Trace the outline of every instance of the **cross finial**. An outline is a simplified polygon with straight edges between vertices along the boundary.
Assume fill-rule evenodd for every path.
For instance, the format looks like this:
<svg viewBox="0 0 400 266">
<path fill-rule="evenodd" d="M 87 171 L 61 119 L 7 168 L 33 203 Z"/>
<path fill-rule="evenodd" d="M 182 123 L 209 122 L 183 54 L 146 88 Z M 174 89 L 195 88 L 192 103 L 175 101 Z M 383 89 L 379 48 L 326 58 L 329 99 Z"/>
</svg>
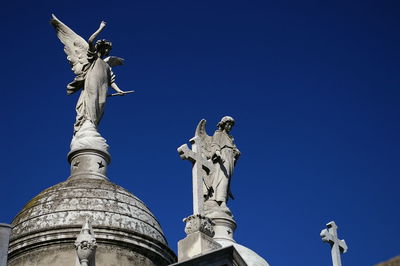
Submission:
<svg viewBox="0 0 400 266">
<path fill-rule="evenodd" d="M 348 249 L 346 242 L 344 240 L 340 240 L 338 237 L 337 231 L 338 227 L 334 221 L 332 221 L 326 224 L 328 229 L 323 229 L 320 234 L 321 237 L 323 241 L 329 243 L 331 246 L 331 250 L 332 260 L 333 266 L 342 266 L 341 261 L 340 254 L 342 253 L 346 253 Z"/>
</svg>

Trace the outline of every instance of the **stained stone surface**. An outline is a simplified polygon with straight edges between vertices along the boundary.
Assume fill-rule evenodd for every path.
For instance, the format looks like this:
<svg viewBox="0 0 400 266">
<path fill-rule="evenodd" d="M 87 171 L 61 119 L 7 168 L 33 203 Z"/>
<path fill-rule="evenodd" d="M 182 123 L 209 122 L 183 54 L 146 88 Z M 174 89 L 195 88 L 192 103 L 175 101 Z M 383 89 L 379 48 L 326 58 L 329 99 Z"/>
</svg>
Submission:
<svg viewBox="0 0 400 266">
<path fill-rule="evenodd" d="M 20 265 L 57 265 L 44 262 L 47 256 L 39 255 L 44 252 L 53 250 L 57 245 L 64 245 L 60 252 L 56 252 L 61 259 L 75 253 L 73 244 L 86 218 L 91 220 L 98 246 L 98 251 L 96 255 L 96 266 L 113 264 L 103 263 L 97 257 L 104 257 L 104 261 L 108 260 L 104 254 L 109 254 L 108 258 L 115 257 L 114 265 L 131 265 L 167 265 L 177 260 L 176 256 L 169 248 L 159 223 L 142 201 L 126 190 L 104 179 L 75 177 L 54 186 L 42 192 L 30 201 L 15 218 L 12 223 L 13 228 L 10 241 L 9 258 L 9 266 Z M 33 258 L 37 254 L 37 263 L 32 264 L 22 259 L 28 249 Z M 118 255 L 112 252 L 118 247 Z M 66 262 L 61 265 L 74 265 Z M 103 256 L 99 250 L 103 250 Z"/>
<path fill-rule="evenodd" d="M 186 237 L 178 242 L 178 261 L 184 261 L 192 258 L 198 256 L 200 256 L 208 252 L 221 248 L 221 245 L 216 242 L 209 236 L 201 232 L 196 232 L 186 236 Z"/>
<path fill-rule="evenodd" d="M 244 246 L 234 242 L 226 240 L 218 240 L 217 242 L 223 246 L 223 247 L 227 247 L 232 246 L 236 249 L 239 254 L 243 259 L 247 265 L 252 266 L 269 266 L 268 262 L 255 252 L 252 250 Z"/>
<path fill-rule="evenodd" d="M 70 244 L 55 244 L 42 249 L 36 249 L 22 255 L 14 259 L 9 265 L 19 265 L 40 266 L 45 265 L 60 266 L 62 265 L 75 266 L 75 250 L 70 248 Z M 96 253 L 96 265 L 119 266 L 131 266 L 135 265 L 140 266 L 151 266 L 155 265 L 154 261 L 144 255 L 134 251 L 115 246 L 104 246 L 99 247 Z"/>
<path fill-rule="evenodd" d="M 227 266 L 256 266 L 253 264 L 248 264 L 242 257 L 236 249 L 236 248 L 232 246 L 228 246 L 220 249 L 210 251 L 200 256 L 198 256 L 185 260 L 179 262 L 171 265 L 172 266 L 222 266 L 220 265 Z"/>
<path fill-rule="evenodd" d="M 6 265 L 7 261 L 7 257 L 9 240 L 11 229 L 10 225 L 2 223 L 0 223 L 0 266 Z"/>
<path fill-rule="evenodd" d="M 380 263 L 375 266 L 400 266 L 400 256 L 396 256 L 398 257 L 395 257 L 385 262 Z"/>
</svg>

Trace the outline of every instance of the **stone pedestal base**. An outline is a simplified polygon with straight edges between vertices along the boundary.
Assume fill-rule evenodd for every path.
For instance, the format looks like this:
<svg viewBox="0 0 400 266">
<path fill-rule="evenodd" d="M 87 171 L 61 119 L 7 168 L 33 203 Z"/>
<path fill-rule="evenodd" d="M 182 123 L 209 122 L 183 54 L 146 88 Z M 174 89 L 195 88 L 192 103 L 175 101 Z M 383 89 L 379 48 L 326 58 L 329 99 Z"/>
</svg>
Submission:
<svg viewBox="0 0 400 266">
<path fill-rule="evenodd" d="M 80 177 L 91 178 L 100 178 L 107 179 L 106 174 L 107 167 L 111 159 L 110 155 L 106 152 L 100 150 L 92 149 L 80 149 L 71 151 L 68 155 L 68 160 L 71 166 L 71 174 L 70 178 Z"/>
<path fill-rule="evenodd" d="M 185 231 L 187 235 L 186 237 L 178 242 L 178 261 L 183 261 L 203 254 L 210 251 L 217 249 L 222 246 L 212 239 L 214 234 L 212 221 L 208 218 L 201 215 L 197 214 L 184 219 L 184 222 L 186 222 Z"/>
<path fill-rule="evenodd" d="M 70 145 L 71 150 L 78 150 L 82 149 L 91 148 L 104 151 L 107 152 L 109 148 L 108 143 L 107 145 L 106 141 L 100 134 L 97 130 L 97 127 L 91 121 L 87 120 L 83 122 L 83 123 L 79 130 L 75 132 Z"/>
<path fill-rule="evenodd" d="M 220 206 L 214 201 L 206 201 L 205 206 L 205 215 L 213 221 L 213 227 L 215 234 L 213 237 L 217 242 L 220 240 L 226 240 L 235 243 L 233 236 L 235 230 L 237 226 L 232 214 L 228 207 L 224 207 Z"/>
<path fill-rule="evenodd" d="M 217 249 L 207 253 L 201 256 L 198 256 L 188 260 L 178 262 L 169 266 L 222 266 L 220 265 L 227 266 L 256 266 L 254 265 L 261 266 L 269 266 L 262 264 L 247 264 L 241 256 L 234 246 L 230 245 L 230 246 Z"/>
<path fill-rule="evenodd" d="M 236 228 L 236 223 L 233 219 L 232 217 L 214 217 L 216 218 L 211 218 L 214 224 L 214 230 L 215 234 L 213 238 L 218 242 L 218 240 L 225 240 L 235 242 L 234 238 L 233 240 L 233 235 Z"/>
<path fill-rule="evenodd" d="M 196 256 L 198 256 L 210 251 L 215 250 L 221 247 L 221 245 L 214 241 L 212 237 L 210 237 L 205 234 L 201 232 L 196 232 L 186 236 L 186 237 L 178 242 L 178 261 L 182 261 L 190 259 Z"/>
</svg>

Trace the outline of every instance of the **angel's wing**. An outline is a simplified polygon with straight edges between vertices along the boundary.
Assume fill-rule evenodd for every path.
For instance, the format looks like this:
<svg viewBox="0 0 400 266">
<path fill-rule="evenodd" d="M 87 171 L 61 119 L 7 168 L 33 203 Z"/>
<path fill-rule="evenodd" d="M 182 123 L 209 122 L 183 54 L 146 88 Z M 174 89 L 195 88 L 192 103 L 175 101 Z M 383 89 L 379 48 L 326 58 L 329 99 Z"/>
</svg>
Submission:
<svg viewBox="0 0 400 266">
<path fill-rule="evenodd" d="M 110 56 L 104 59 L 104 61 L 111 67 L 117 66 L 119 65 L 123 65 L 124 61 L 124 59 L 119 57 L 114 56 Z"/>
<path fill-rule="evenodd" d="M 57 36 L 64 45 L 64 50 L 67 55 L 67 58 L 70 63 L 72 67 L 72 71 L 77 75 L 81 74 L 85 70 L 83 69 L 88 63 L 87 53 L 89 48 L 88 43 L 80 36 L 63 23 L 53 14 L 52 15 L 51 23 L 56 30 Z"/>
<path fill-rule="evenodd" d="M 204 156 L 208 159 L 212 158 L 211 157 L 211 147 L 212 137 L 209 136 L 206 131 L 206 121 L 207 120 L 203 119 L 198 123 L 195 133 L 195 136 L 200 138 L 202 140 L 201 143 L 200 147 L 199 147 Z"/>
</svg>

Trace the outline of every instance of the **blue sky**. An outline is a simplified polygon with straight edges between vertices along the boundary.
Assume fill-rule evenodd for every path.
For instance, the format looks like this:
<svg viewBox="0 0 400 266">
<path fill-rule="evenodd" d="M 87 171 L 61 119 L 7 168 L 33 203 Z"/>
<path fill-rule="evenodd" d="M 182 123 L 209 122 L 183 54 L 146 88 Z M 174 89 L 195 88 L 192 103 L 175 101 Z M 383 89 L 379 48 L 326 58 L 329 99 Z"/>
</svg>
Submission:
<svg viewBox="0 0 400 266">
<path fill-rule="evenodd" d="M 400 34 L 400 3 L 393 0 L 369 1 L 102 1 L 93 2 L 67 1 L 10 1 L 2 5 L 1 34 L 3 90 L 0 107 L 3 114 L 1 136 L 3 143 L 1 157 L 2 166 L 0 222 L 8 223 L 31 198 L 46 188 L 66 179 L 70 173 L 67 158 L 75 114 L 74 109 L 78 95 L 66 96 L 65 86 L 73 77 L 62 48 L 49 22 L 51 13 L 55 13 L 59 18 L 86 39 L 96 30 L 102 19 L 109 23 L 100 38 L 110 39 L 114 44 L 112 54 L 126 59 L 126 65 L 113 69 L 122 90 L 136 90 L 135 94 L 109 99 L 100 130 L 111 146 L 112 161 L 108 174 L 111 181 L 124 187 L 142 199 L 159 219 L 171 247 L 176 250 L 176 242 L 184 237 L 182 218 L 191 214 L 191 178 L 190 163 L 180 160 L 176 148 L 190 139 L 199 120 L 206 118 L 208 134 L 212 134 L 219 119 L 225 115 L 232 115 L 237 121 L 232 133 L 242 154 L 233 176 L 232 189 L 236 199 L 228 203 L 239 225 L 234 238 L 241 244 L 253 249 L 274 266 L 299 265 L 331 265 L 329 246 L 321 241 L 319 233 L 328 221 L 335 220 L 339 227 L 339 236 L 346 239 L 350 251 L 343 256 L 343 265 L 372 265 L 400 254 L 398 243 L 400 233 L 398 207 L 400 200 L 399 136 Z"/>
</svg>

